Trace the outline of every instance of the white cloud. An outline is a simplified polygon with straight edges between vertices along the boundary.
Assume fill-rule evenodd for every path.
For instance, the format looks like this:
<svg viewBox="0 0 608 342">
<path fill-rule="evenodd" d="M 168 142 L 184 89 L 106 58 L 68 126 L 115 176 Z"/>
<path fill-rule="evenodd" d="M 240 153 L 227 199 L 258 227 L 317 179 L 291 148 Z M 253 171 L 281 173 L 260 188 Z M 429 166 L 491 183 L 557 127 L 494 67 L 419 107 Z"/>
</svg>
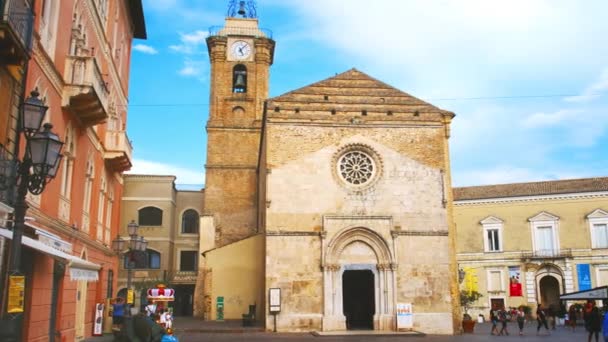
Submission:
<svg viewBox="0 0 608 342">
<path fill-rule="evenodd" d="M 148 45 L 142 44 L 137 44 L 133 46 L 133 50 L 141 52 L 147 54 L 153 55 L 158 54 L 158 51 L 154 48 Z"/>
<path fill-rule="evenodd" d="M 492 168 L 486 169 L 467 170 L 463 172 L 454 172 L 453 176 L 454 182 L 453 186 L 457 187 L 483 185 L 516 183 L 541 181 L 563 179 L 581 178 L 587 175 L 575 172 L 563 171 L 556 171 L 552 170 L 547 172 L 541 171 L 531 168 L 525 168 L 508 165 L 500 165 Z"/>
<path fill-rule="evenodd" d="M 599 78 L 595 82 L 590 85 L 578 96 L 574 96 L 565 98 L 565 101 L 570 102 L 580 103 L 584 103 L 589 102 L 601 96 L 603 92 L 608 91 L 608 68 L 605 68 L 601 73 Z"/>
<path fill-rule="evenodd" d="M 205 61 L 198 61 L 194 60 L 186 59 L 182 68 L 178 73 L 183 76 L 191 77 L 199 77 L 200 79 L 204 79 L 203 75 L 207 73 L 208 63 Z"/>
<path fill-rule="evenodd" d="M 172 175 L 177 176 L 176 183 L 186 185 L 200 185 L 201 188 L 205 182 L 205 175 L 203 171 L 197 171 L 176 166 L 148 160 L 134 159 L 132 169 L 126 173 L 131 174 L 158 175 Z"/>
<path fill-rule="evenodd" d="M 207 31 L 198 30 L 193 32 L 184 34 L 185 33 L 180 33 L 180 43 L 168 46 L 174 52 L 190 55 L 195 54 L 200 54 L 205 52 L 205 49 L 201 48 L 205 45 L 205 39 L 209 36 Z"/>
<path fill-rule="evenodd" d="M 561 125 L 567 122 L 578 121 L 579 117 L 583 117 L 581 114 L 583 111 L 579 109 L 563 109 L 555 112 L 549 113 L 545 113 L 541 112 L 535 113 L 526 118 L 521 124 L 526 128 L 544 127 Z"/>
</svg>

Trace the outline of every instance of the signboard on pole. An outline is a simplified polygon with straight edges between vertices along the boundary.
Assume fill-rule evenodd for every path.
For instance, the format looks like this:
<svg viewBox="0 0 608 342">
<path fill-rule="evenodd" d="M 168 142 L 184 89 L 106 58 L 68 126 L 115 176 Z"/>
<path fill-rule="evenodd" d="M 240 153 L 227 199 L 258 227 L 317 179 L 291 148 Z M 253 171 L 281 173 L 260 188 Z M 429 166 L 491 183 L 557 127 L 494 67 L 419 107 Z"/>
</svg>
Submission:
<svg viewBox="0 0 608 342">
<path fill-rule="evenodd" d="M 224 298 L 223 296 L 219 296 L 217 297 L 216 306 L 216 320 L 219 321 L 223 321 L 224 319 Z"/>
<path fill-rule="evenodd" d="M 25 276 L 9 276 L 9 287 L 8 296 L 7 313 L 20 313 L 24 312 L 24 303 L 25 281 Z"/>
<path fill-rule="evenodd" d="M 279 288 L 270 288 L 269 291 L 269 310 L 271 314 L 276 314 L 280 312 L 281 310 L 281 289 Z"/>
<path fill-rule="evenodd" d="M 411 303 L 397 303 L 397 330 L 409 330 L 413 329 L 413 312 Z"/>
<path fill-rule="evenodd" d="M 127 296 L 127 304 L 133 304 L 134 302 L 134 291 L 132 289 L 128 289 Z"/>
</svg>

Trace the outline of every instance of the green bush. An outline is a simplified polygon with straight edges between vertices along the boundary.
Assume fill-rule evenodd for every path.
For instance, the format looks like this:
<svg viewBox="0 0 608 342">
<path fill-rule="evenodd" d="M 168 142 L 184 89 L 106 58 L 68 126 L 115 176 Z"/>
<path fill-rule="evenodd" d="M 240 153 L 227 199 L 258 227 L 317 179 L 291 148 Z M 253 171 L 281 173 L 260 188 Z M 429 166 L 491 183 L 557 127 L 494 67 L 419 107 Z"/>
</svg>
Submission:
<svg viewBox="0 0 608 342">
<path fill-rule="evenodd" d="M 468 315 L 468 309 L 469 311 L 471 305 L 484 295 L 476 291 L 471 291 L 461 290 L 460 293 L 460 303 L 463 308 L 464 306 L 465 314 L 465 318 L 468 316 L 469 319 L 471 319 L 470 315 Z"/>
</svg>

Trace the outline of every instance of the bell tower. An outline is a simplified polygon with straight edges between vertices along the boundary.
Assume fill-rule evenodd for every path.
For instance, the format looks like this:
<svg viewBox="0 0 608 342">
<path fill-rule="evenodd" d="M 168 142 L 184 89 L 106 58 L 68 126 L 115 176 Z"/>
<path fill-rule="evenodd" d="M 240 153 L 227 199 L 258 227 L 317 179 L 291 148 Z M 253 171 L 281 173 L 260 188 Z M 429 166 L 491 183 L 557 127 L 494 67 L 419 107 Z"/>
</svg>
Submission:
<svg viewBox="0 0 608 342">
<path fill-rule="evenodd" d="M 230 0 L 228 14 L 223 27 L 211 27 L 207 43 L 211 67 L 210 80 L 210 96 L 209 119 L 206 126 L 208 135 L 204 208 L 205 213 L 213 216 L 216 229 L 215 246 L 219 247 L 254 234 L 257 230 L 257 207 L 256 203 L 257 181 L 257 167 L 262 124 L 263 104 L 268 96 L 269 70 L 273 62 L 275 44 L 270 31 L 259 28 L 256 10 L 255 1 L 242 1 Z"/>
</svg>

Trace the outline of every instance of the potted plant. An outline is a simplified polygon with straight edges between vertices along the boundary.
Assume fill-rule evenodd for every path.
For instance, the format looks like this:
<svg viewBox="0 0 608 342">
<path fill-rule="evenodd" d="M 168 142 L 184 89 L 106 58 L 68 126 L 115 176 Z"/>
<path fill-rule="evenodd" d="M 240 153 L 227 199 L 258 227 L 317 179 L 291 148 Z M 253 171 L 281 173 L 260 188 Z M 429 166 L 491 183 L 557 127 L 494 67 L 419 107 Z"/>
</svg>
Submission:
<svg viewBox="0 0 608 342">
<path fill-rule="evenodd" d="M 468 313 L 470 306 L 480 298 L 482 294 L 476 291 L 470 291 L 462 290 L 460 293 L 460 305 L 464 308 L 465 312 L 464 311 L 463 317 L 462 326 L 464 333 L 474 333 L 474 328 L 476 321 L 472 319 L 472 318 Z"/>
</svg>

